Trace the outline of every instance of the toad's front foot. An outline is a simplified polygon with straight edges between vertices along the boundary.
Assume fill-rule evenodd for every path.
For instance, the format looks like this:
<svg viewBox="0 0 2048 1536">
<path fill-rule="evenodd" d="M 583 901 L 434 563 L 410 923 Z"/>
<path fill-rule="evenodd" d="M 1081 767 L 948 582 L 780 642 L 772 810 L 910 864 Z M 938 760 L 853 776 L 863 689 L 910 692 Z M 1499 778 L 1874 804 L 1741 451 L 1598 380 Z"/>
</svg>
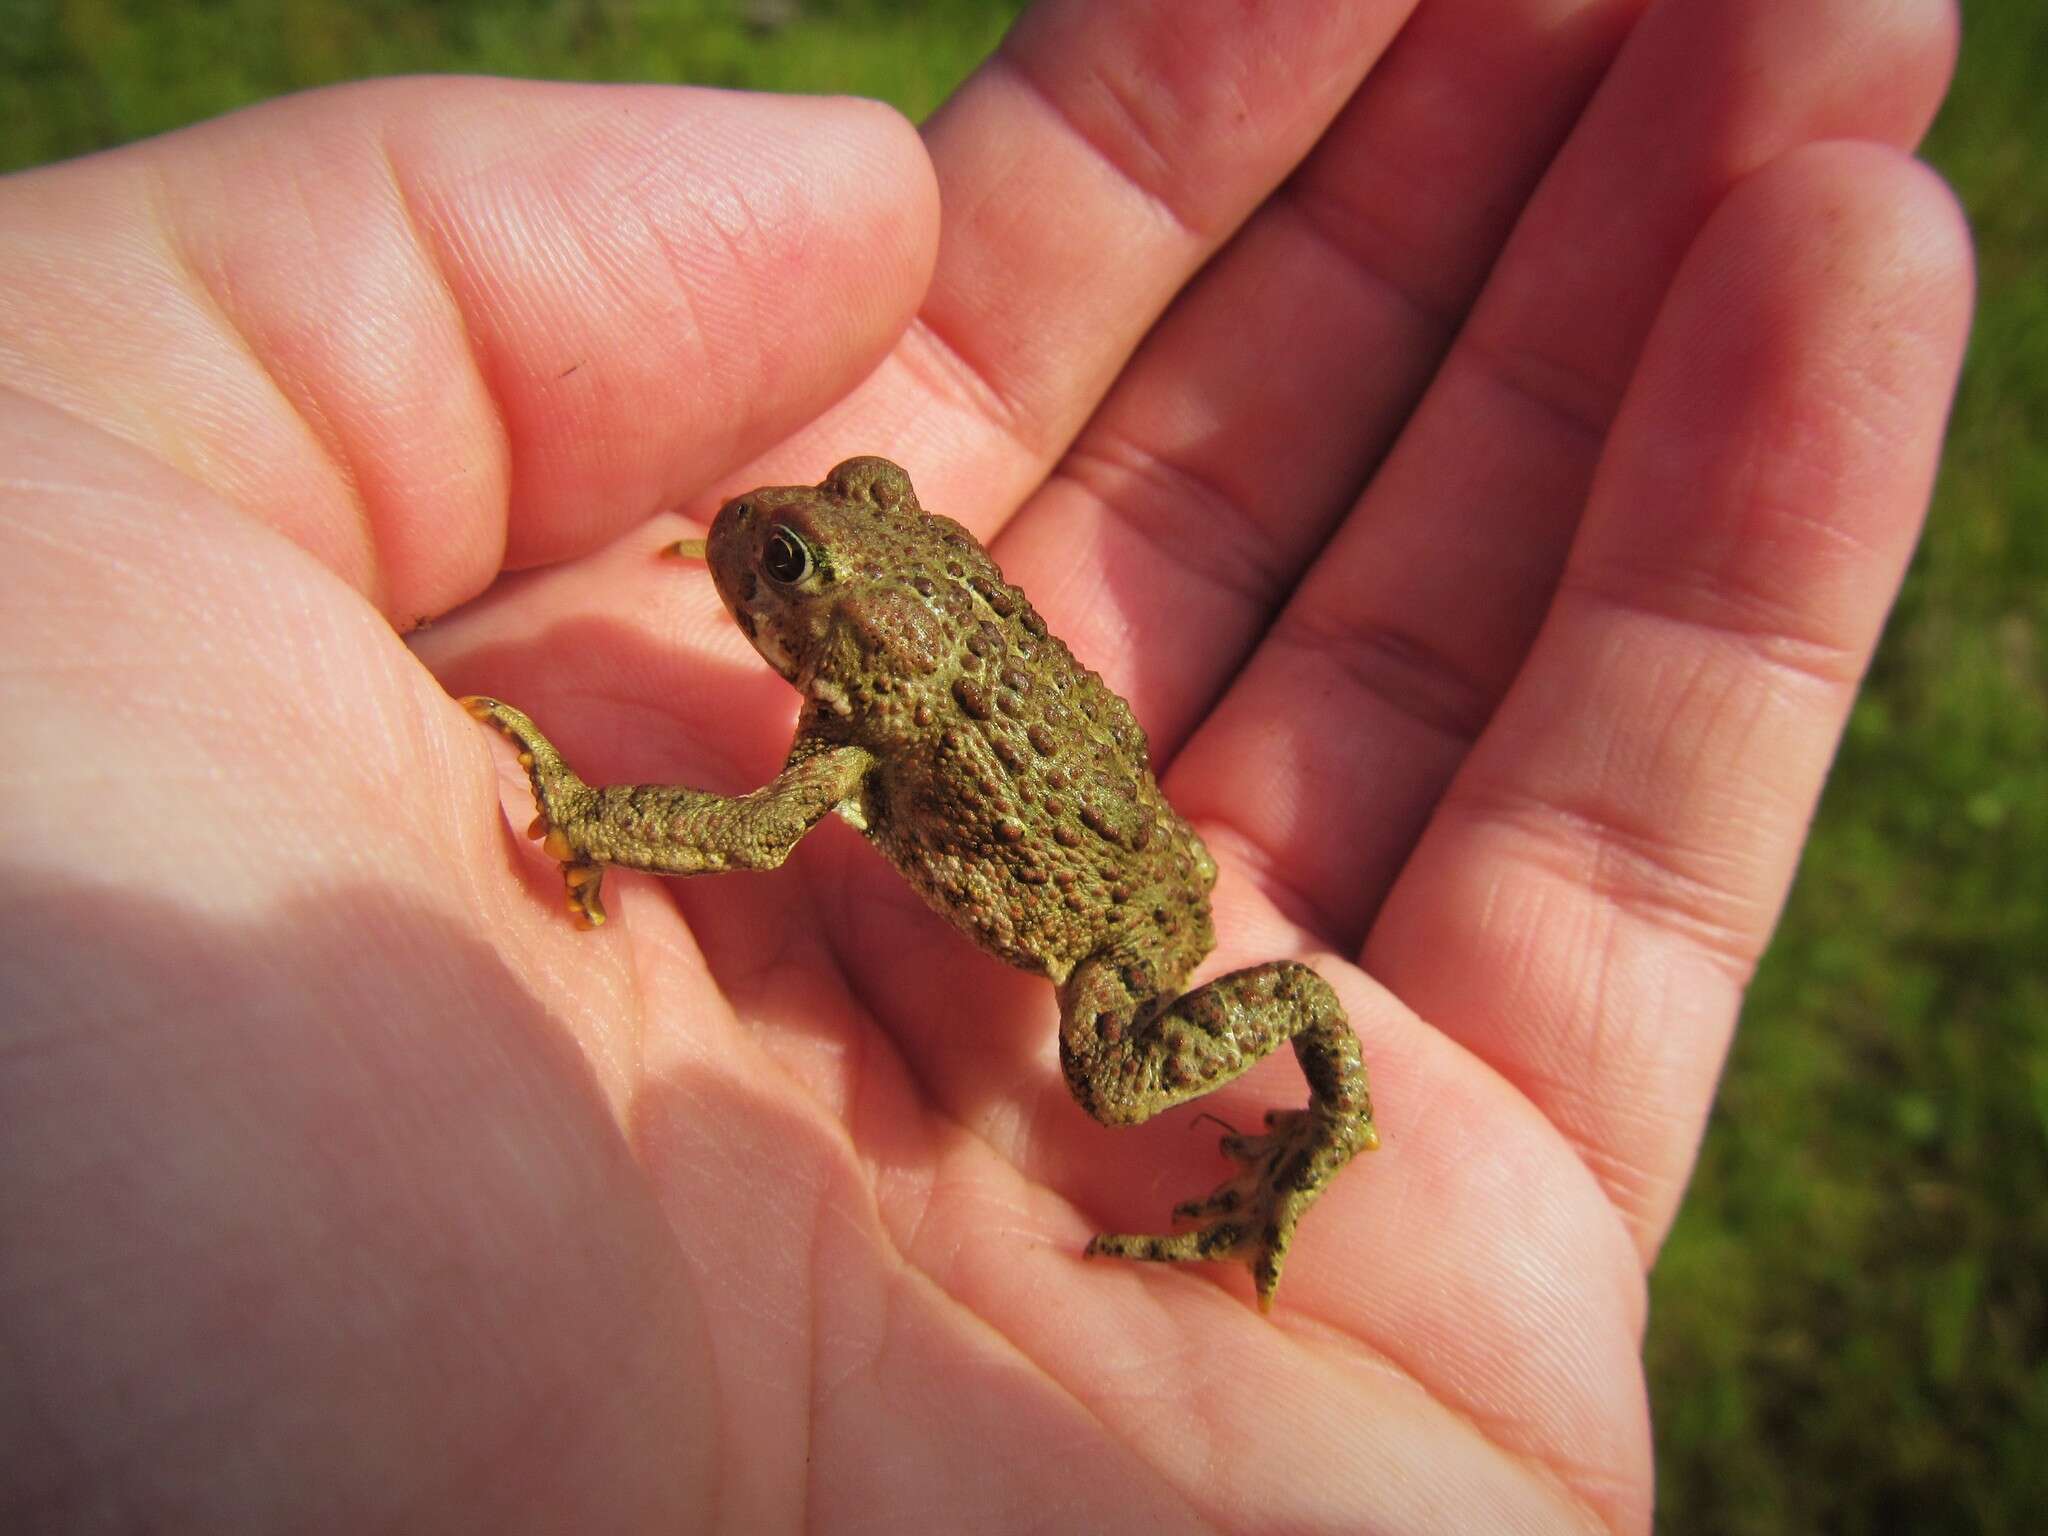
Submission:
<svg viewBox="0 0 2048 1536">
<path fill-rule="evenodd" d="M 1312 1104 L 1308 1109 L 1269 1112 L 1266 1135 L 1227 1135 L 1220 1141 L 1222 1151 L 1242 1166 L 1242 1171 L 1205 1198 L 1185 1202 L 1174 1210 L 1175 1219 L 1196 1224 L 1172 1235 L 1100 1234 L 1089 1243 L 1086 1254 L 1149 1261 L 1246 1260 L 1252 1269 L 1261 1311 L 1270 1310 L 1297 1221 L 1340 1169 L 1359 1151 L 1375 1148 L 1379 1140 L 1368 1113 L 1337 1113 Z"/>
<path fill-rule="evenodd" d="M 527 830 L 529 836 L 542 842 L 543 850 L 560 862 L 566 891 L 566 907 L 578 927 L 596 927 L 607 918 L 601 901 L 602 865 L 577 849 L 570 834 L 594 792 L 570 770 L 560 755 L 523 712 L 488 696 L 467 696 L 460 701 L 471 715 L 506 736 L 519 748 L 518 761 L 528 774 L 538 812 Z"/>
</svg>

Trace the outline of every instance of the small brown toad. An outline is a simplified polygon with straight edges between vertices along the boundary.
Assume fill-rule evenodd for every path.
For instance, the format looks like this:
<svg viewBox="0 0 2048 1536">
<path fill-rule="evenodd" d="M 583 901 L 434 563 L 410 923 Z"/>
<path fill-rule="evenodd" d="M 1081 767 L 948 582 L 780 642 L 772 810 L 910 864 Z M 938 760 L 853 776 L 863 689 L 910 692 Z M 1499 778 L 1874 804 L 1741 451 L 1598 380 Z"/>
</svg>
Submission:
<svg viewBox="0 0 2048 1536">
<path fill-rule="evenodd" d="M 1246 1259 L 1263 1308 L 1270 1305 L 1298 1218 L 1354 1154 L 1377 1144 L 1359 1045 L 1330 986 L 1305 965 L 1282 960 L 1242 969 L 1183 993 L 1184 978 L 1214 945 L 1209 900 L 1217 869 L 1198 836 L 1164 799 L 1149 766 L 1146 738 L 1123 700 L 1076 660 L 963 526 L 921 508 L 905 472 L 885 459 L 863 456 L 838 465 L 818 487 L 762 487 L 724 505 L 704 542 L 677 544 L 674 552 L 707 557 L 719 593 L 754 646 L 805 698 L 785 769 L 763 789 L 732 798 L 678 786 L 587 786 L 521 712 L 491 698 L 468 698 L 469 710 L 517 743 L 540 811 L 531 831 L 562 864 L 571 913 L 587 925 L 604 921 L 599 892 L 605 864 L 674 875 L 777 867 L 804 834 L 833 811 L 861 830 L 941 915 L 994 955 L 1054 982 L 1061 1006 L 1061 1060 L 1074 1098 L 1103 1124 L 1133 1124 L 1222 1084 L 1288 1040 L 1311 1088 L 1307 1108 L 1268 1114 L 1266 1134 L 1222 1138 L 1242 1172 L 1211 1194 L 1175 1209 L 1185 1228 L 1171 1235 L 1097 1235 L 1087 1252 L 1148 1260 Z"/>
</svg>

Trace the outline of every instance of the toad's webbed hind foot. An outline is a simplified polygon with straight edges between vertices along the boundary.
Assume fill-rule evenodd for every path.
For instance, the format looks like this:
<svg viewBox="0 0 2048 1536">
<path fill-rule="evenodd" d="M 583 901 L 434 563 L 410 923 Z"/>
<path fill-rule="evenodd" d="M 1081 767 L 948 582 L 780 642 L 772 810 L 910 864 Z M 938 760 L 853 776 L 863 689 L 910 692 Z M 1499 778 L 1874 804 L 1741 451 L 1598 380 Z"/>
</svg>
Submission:
<svg viewBox="0 0 2048 1536">
<path fill-rule="evenodd" d="M 1173 1210 L 1175 1221 L 1195 1224 L 1171 1235 L 1100 1234 L 1088 1244 L 1087 1255 L 1165 1262 L 1241 1259 L 1250 1264 L 1261 1309 L 1269 1311 L 1299 1217 L 1355 1153 L 1377 1146 L 1377 1135 L 1368 1115 L 1335 1113 L 1313 1106 L 1307 1109 L 1269 1112 L 1265 1135 L 1225 1135 L 1219 1145 L 1243 1170 L 1206 1197 L 1185 1202 Z"/>
<path fill-rule="evenodd" d="M 1154 1261 L 1243 1260 L 1251 1266 L 1261 1310 L 1270 1308 L 1289 1246 L 1302 1215 L 1354 1155 L 1377 1145 L 1368 1080 L 1359 1046 L 1335 993 L 1324 979 L 1300 962 L 1277 961 L 1231 973 L 1178 996 L 1146 995 L 1154 974 L 1141 963 L 1113 954 L 1078 966 L 1063 990 L 1062 1058 L 1070 1086 L 1088 1111 L 1107 1124 L 1131 1124 L 1220 1086 L 1285 1040 L 1292 1045 L 1311 1094 L 1306 1109 L 1268 1113 L 1264 1135 L 1225 1135 L 1221 1149 L 1242 1166 L 1239 1173 L 1208 1196 L 1182 1205 L 1174 1215 L 1191 1226 L 1170 1235 L 1104 1234 L 1089 1244 L 1088 1254 Z"/>
</svg>

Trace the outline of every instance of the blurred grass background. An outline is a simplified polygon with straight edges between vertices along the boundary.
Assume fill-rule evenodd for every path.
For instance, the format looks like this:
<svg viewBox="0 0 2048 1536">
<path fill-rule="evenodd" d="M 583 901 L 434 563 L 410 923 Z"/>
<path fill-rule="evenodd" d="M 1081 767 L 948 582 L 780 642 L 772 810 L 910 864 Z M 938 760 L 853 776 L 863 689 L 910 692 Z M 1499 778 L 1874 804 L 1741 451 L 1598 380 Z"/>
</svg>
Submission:
<svg viewBox="0 0 2048 1536">
<path fill-rule="evenodd" d="M 1981 306 L 1931 526 L 1854 719 L 1782 930 L 1752 992 L 1691 1196 L 1654 1278 L 1648 1358 L 1656 1403 L 1661 1532 L 2015 1532 L 2048 1530 L 2048 496 L 2048 7 L 2039 0 L 1967 0 L 1959 79 L 1926 150 L 1966 202 L 1980 246 Z M 1017 0 L 0 0 L 0 169 L 13 169 L 146 135 L 277 93 L 369 73 L 448 70 L 870 94 L 922 117 L 997 43 Z"/>
</svg>

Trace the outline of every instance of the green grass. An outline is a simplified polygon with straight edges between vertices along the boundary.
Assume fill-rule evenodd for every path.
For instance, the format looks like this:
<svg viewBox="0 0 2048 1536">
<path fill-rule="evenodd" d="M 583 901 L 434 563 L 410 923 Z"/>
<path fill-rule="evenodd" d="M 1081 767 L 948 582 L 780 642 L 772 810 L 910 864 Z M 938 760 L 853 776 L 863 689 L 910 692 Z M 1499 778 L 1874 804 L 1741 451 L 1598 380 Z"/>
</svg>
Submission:
<svg viewBox="0 0 2048 1536">
<path fill-rule="evenodd" d="M 664 80 L 743 88 L 861 94 L 889 100 L 922 118 L 994 47 L 1023 0 L 440 0 L 54 0 L 0 0 L 0 170 L 18 168 L 156 133 L 284 92 L 370 75 L 419 72 L 465 72 L 594 80 Z"/>
<path fill-rule="evenodd" d="M 1981 308 L 1932 524 L 1852 726 L 1781 934 L 1757 979 L 1690 1199 L 1655 1276 L 1648 1354 L 1657 1412 L 1662 1532 L 2031 1532 L 2048 1506 L 2048 634 L 2048 158 L 2048 8 L 2038 0 L 1969 0 L 1961 76 L 1928 151 L 1964 197 L 1980 242 Z M 0 0 L 0 168 L 31 164 L 153 132 L 287 90 L 383 71 L 452 70 L 872 93 L 921 116 L 991 47 L 1017 7 L 1011 0 L 806 0 L 786 26 L 748 27 L 745 0 L 269 0 L 41 0 Z"/>
</svg>

